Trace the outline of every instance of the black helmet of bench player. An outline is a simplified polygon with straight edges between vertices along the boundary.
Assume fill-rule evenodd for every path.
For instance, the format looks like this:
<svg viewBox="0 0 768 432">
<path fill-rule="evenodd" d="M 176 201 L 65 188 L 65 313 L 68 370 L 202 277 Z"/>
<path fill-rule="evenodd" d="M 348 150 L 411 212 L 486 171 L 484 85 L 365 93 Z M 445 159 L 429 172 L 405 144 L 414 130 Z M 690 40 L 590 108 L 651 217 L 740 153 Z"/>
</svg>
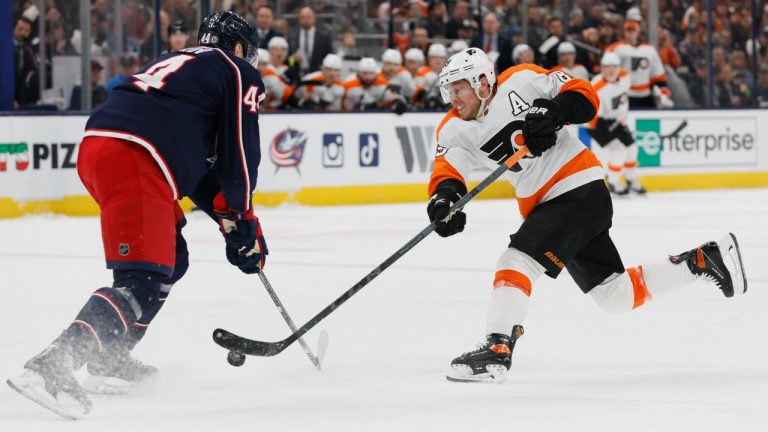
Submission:
<svg viewBox="0 0 768 432">
<path fill-rule="evenodd" d="M 259 43 L 255 30 L 242 17 L 231 11 L 220 11 L 207 16 L 201 23 L 198 33 L 198 45 L 219 48 L 229 51 L 233 51 L 236 44 L 241 44 L 243 51 L 245 60 L 253 64 L 257 61 L 258 57 L 257 51 Z"/>
</svg>

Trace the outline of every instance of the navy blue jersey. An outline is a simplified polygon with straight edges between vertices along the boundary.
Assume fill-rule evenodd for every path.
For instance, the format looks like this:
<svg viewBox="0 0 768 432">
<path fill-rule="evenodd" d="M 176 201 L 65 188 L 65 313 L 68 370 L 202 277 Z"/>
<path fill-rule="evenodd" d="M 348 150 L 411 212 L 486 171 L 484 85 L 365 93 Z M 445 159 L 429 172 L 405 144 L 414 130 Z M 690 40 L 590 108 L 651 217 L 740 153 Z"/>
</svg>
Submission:
<svg viewBox="0 0 768 432">
<path fill-rule="evenodd" d="M 258 71 L 248 62 L 218 48 L 195 47 L 161 56 L 116 87 L 104 104 L 94 111 L 87 122 L 85 135 L 108 136 L 135 142 L 148 150 L 159 164 L 177 198 L 193 195 L 202 179 L 209 178 L 222 193 L 230 209 L 236 212 L 245 212 L 250 208 L 251 196 L 256 184 L 260 152 L 258 118 L 260 104 L 264 97 L 264 85 Z"/>
</svg>

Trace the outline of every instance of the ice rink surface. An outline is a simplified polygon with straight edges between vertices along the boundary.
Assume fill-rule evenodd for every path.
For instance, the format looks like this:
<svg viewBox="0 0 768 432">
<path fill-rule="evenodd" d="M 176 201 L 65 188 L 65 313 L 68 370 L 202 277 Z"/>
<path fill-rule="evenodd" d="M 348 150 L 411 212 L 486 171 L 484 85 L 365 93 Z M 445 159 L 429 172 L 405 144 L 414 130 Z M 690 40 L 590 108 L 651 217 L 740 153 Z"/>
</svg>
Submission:
<svg viewBox="0 0 768 432">
<path fill-rule="evenodd" d="M 242 369 L 227 365 L 225 352 L 210 340 L 216 326 L 261 340 L 279 340 L 291 333 L 256 276 L 245 276 L 225 261 L 223 241 L 214 224 L 201 214 L 192 214 L 184 231 L 191 252 L 191 267 L 135 352 L 137 357 L 162 369 L 159 381 L 129 397 L 95 397 L 93 410 L 83 421 L 69 422 L 31 403 L 4 385 L 0 386 L 0 431 L 203 431 L 226 430 L 275 431 L 480 431 L 489 429 L 527 431 L 768 431 L 768 228 L 768 189 L 653 194 L 615 202 L 613 237 L 628 267 L 678 253 L 733 231 L 740 241 L 749 285 L 747 296 L 727 300 L 717 289 L 702 282 L 625 315 L 607 315 L 564 274 L 557 280 L 543 278 L 535 287 L 525 334 L 516 349 L 509 381 L 502 385 L 449 383 L 443 376 L 451 359 L 483 339 L 485 315 L 496 259 L 521 221 L 514 200 L 470 202 L 466 232 L 449 239 L 430 236 L 306 336 L 313 347 L 321 327 L 331 334 L 323 373 L 315 370 L 297 344 L 274 358 L 249 358 Z M 24 362 L 44 348 L 73 317 L 94 289 L 110 284 L 110 275 L 104 268 L 97 218 L 39 216 L 0 221 L 0 338 L 2 379 L 19 372 Z M 423 204 L 315 208 L 288 206 L 258 210 L 271 252 L 265 271 L 298 326 L 305 322 L 412 237 L 427 221 Z"/>
</svg>

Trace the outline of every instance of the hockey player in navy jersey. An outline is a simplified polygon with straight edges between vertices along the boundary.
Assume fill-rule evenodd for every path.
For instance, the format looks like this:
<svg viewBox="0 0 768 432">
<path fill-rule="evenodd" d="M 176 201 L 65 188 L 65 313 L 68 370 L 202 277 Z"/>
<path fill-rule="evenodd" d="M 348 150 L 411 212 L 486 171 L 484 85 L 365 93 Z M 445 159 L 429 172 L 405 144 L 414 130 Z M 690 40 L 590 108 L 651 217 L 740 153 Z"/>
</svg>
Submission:
<svg viewBox="0 0 768 432">
<path fill-rule="evenodd" d="M 186 196 L 218 223 L 224 237 L 227 260 L 245 273 L 256 273 L 263 267 L 268 252 L 258 219 L 254 214 L 251 204 L 260 158 L 258 115 L 265 89 L 256 67 L 258 42 L 254 29 L 234 12 L 219 12 L 206 17 L 199 28 L 199 46 L 163 55 L 117 86 L 105 104 L 91 114 L 79 151 L 78 172 L 84 185 L 100 207 L 103 242 L 108 269 L 113 270 L 113 285 L 95 290 L 72 323 L 44 351 L 27 362 L 21 375 L 7 380 L 10 386 L 35 402 L 67 418 L 79 418 L 92 408 L 87 393 L 126 393 L 132 385 L 156 373 L 157 369 L 133 358 L 130 353 L 161 308 L 172 286 L 183 276 L 188 266 L 188 253 L 181 230 L 186 221 L 177 201 Z M 81 386 L 72 372 L 87 364 L 88 376 Z"/>
</svg>

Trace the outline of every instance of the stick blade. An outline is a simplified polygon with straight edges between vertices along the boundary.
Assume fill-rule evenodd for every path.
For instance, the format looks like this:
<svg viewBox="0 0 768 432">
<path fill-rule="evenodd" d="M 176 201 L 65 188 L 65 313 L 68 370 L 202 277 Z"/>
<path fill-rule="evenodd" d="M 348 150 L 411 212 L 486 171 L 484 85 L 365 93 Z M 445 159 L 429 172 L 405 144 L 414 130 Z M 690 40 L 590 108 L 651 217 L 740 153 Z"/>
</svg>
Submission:
<svg viewBox="0 0 768 432">
<path fill-rule="evenodd" d="M 282 342 L 272 343 L 257 341 L 242 337 L 223 329 L 217 328 L 213 333 L 213 339 L 216 344 L 231 351 L 236 351 L 244 354 L 256 356 L 273 356 L 281 352 L 286 345 Z"/>
<path fill-rule="evenodd" d="M 324 330 L 322 330 L 319 336 L 317 346 L 317 357 L 320 367 L 318 367 L 319 371 L 321 369 L 328 346 L 329 342 L 329 338 L 328 333 Z"/>
</svg>

